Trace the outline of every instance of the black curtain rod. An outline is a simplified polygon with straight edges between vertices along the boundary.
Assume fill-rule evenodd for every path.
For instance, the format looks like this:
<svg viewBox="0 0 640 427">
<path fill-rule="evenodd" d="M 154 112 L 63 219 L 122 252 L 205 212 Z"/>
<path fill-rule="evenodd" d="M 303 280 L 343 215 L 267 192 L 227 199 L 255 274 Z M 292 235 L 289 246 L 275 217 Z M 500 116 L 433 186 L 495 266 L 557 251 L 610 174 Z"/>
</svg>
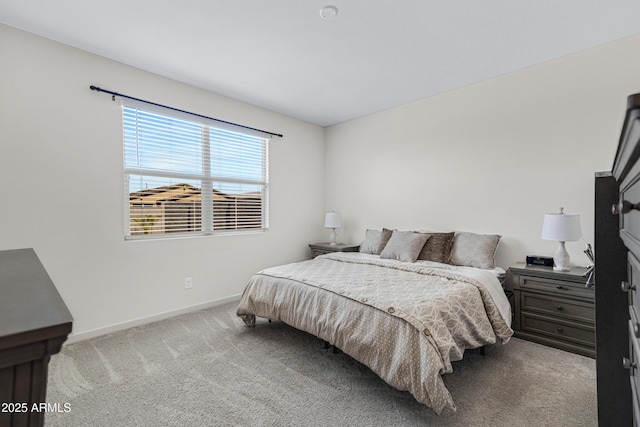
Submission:
<svg viewBox="0 0 640 427">
<path fill-rule="evenodd" d="M 187 111 L 168 106 L 145 100 L 126 95 L 116 92 L 108 90 L 92 85 L 91 84 L 90 89 L 94 91 L 107 93 L 113 96 L 117 96 L 141 102 L 160 107 L 179 112 L 184 113 L 206 119 L 242 128 L 249 130 L 260 132 L 279 137 L 283 137 L 282 134 L 275 133 L 254 128 L 223 120 L 210 117 Z"/>
</svg>

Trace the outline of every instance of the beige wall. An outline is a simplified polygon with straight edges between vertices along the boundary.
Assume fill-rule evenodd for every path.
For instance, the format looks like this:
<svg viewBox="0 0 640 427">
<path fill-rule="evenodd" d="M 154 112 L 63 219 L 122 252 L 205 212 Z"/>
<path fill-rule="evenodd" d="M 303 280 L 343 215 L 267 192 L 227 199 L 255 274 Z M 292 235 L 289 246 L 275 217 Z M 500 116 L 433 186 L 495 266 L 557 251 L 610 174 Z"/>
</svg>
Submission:
<svg viewBox="0 0 640 427">
<path fill-rule="evenodd" d="M 343 213 L 342 240 L 359 244 L 366 228 L 461 230 L 504 235 L 497 254 L 498 264 L 505 267 L 529 254 L 552 255 L 558 244 L 540 239 L 543 215 L 564 206 L 566 212 L 581 213 L 584 240 L 566 244 L 576 264 L 585 265 L 589 262 L 582 252 L 585 242 L 593 243 L 593 172 L 611 169 L 623 118 L 627 95 L 640 91 L 640 35 L 447 93 L 327 128 L 326 135 L 326 208 Z"/>
<path fill-rule="evenodd" d="M 269 266 L 303 259 L 309 256 L 308 243 L 323 238 L 322 223 L 324 183 L 324 129 L 320 127 L 239 102 L 5 26 L 0 25 L 0 180 L 0 250 L 27 247 L 35 249 L 75 318 L 74 336 L 84 337 L 239 295 L 252 273 Z M 250 126 L 284 134 L 284 138 L 274 138 L 270 145 L 270 229 L 267 233 L 148 241 L 124 241 L 124 227 L 122 138 L 120 109 L 108 96 L 89 90 L 92 84 L 111 90 Z M 193 277 L 193 289 L 184 290 L 185 277 Z"/>
</svg>

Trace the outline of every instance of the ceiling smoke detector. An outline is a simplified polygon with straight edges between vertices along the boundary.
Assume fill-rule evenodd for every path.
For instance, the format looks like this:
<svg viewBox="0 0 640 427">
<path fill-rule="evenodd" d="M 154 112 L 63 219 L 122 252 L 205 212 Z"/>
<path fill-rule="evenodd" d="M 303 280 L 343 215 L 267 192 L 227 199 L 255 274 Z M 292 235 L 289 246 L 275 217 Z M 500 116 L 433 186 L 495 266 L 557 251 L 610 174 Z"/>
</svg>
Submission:
<svg viewBox="0 0 640 427">
<path fill-rule="evenodd" d="M 338 13 L 338 8 L 335 6 L 331 5 L 327 5 L 320 10 L 320 16 L 325 20 L 334 20 Z"/>
</svg>

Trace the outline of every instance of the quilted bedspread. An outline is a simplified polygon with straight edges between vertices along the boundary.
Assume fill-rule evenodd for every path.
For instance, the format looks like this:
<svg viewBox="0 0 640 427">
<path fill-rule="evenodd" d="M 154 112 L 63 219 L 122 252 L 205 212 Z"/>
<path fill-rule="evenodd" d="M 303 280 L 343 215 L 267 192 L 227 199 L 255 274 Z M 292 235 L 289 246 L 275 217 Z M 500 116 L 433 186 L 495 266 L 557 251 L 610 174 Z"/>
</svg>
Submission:
<svg viewBox="0 0 640 427">
<path fill-rule="evenodd" d="M 442 379 L 442 374 L 452 371 L 451 361 L 461 360 L 465 349 L 496 343 L 506 343 L 513 333 L 506 319 L 511 317 L 498 307 L 506 301 L 503 293 L 495 292 L 500 286 L 497 278 L 490 273 L 474 269 L 439 268 L 427 265 L 406 263 L 346 253 L 326 254 L 313 260 L 270 268 L 257 273 L 246 286 L 237 313 L 249 327 L 254 325 L 256 316 L 280 320 L 296 328 L 318 336 L 367 366 L 388 383 L 399 390 L 407 390 L 420 402 L 430 407 L 439 414 L 445 411 L 455 411 L 455 404 Z"/>
</svg>

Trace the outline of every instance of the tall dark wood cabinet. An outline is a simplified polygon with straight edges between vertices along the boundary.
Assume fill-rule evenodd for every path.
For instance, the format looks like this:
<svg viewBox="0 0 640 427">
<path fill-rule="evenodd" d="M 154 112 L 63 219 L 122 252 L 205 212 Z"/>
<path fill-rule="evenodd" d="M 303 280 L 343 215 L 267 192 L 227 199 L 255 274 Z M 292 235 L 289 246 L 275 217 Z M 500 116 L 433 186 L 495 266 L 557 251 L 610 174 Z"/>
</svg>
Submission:
<svg viewBox="0 0 640 427">
<path fill-rule="evenodd" d="M 626 249 L 619 236 L 618 216 L 612 213 L 612 206 L 618 202 L 618 183 L 610 172 L 596 173 L 595 182 L 595 284 L 596 356 L 597 375 L 598 421 L 600 426 L 628 426 L 632 425 L 631 390 L 628 371 L 623 368 L 622 361 L 629 354 L 629 344 L 627 332 L 629 319 L 627 295 L 621 291 L 621 283 L 627 278 L 626 267 Z"/>
<path fill-rule="evenodd" d="M 597 174 L 595 180 L 595 213 L 596 353 L 599 426 L 617 426 L 640 425 L 640 369 L 640 243 L 640 93 L 628 97 L 627 109 L 611 174 Z"/>
</svg>

